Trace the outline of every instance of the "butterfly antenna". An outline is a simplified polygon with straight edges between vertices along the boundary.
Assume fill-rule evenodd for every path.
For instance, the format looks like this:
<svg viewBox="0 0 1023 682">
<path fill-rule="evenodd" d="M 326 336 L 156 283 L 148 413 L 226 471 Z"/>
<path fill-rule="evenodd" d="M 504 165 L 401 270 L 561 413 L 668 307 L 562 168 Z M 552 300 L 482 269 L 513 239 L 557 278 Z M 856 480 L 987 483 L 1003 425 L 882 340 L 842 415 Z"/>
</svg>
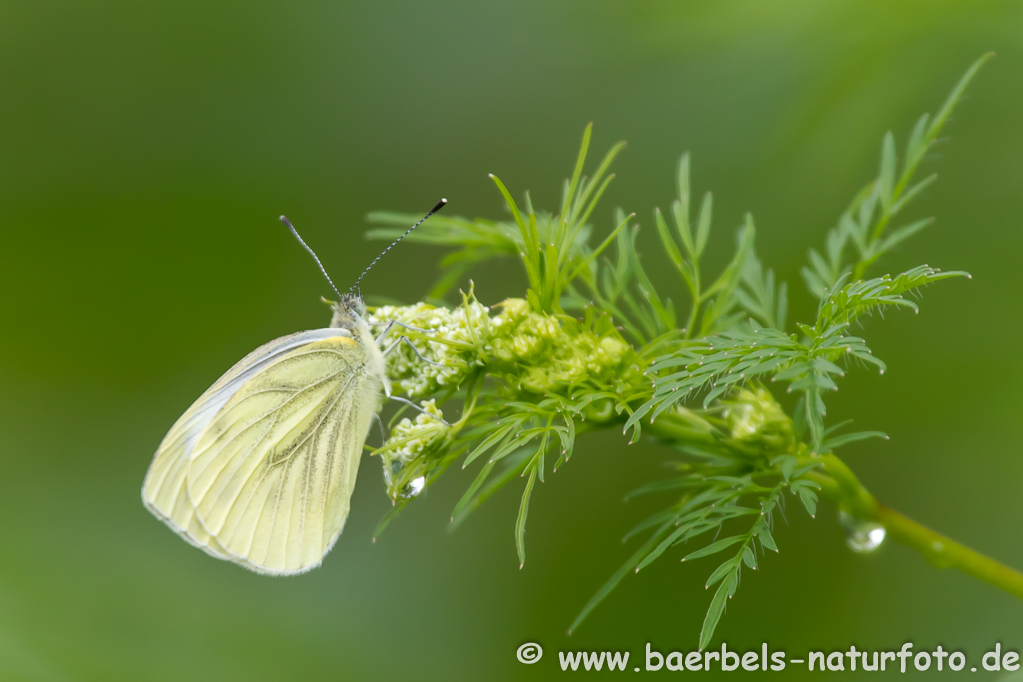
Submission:
<svg viewBox="0 0 1023 682">
<path fill-rule="evenodd" d="M 282 215 L 280 220 L 291 232 L 298 241 L 312 256 L 330 285 L 340 299 L 342 296 L 335 285 L 318 257 L 311 247 L 308 246 L 288 219 Z"/>
<path fill-rule="evenodd" d="M 391 243 L 380 255 L 376 257 L 357 279 L 349 291 L 354 292 L 363 278 L 382 257 L 404 238 L 425 221 L 444 207 L 447 202 L 447 198 L 442 198 L 425 216 L 413 225 L 400 236 Z"/>
</svg>

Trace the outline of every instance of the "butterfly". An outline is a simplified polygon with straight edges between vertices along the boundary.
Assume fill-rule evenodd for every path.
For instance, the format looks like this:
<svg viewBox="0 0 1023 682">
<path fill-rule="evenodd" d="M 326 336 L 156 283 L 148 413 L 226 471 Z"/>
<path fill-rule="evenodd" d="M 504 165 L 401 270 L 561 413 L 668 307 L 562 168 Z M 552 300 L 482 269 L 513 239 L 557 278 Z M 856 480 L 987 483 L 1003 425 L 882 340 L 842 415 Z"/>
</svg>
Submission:
<svg viewBox="0 0 1023 682">
<path fill-rule="evenodd" d="M 384 396 L 418 406 L 392 395 L 385 371 L 385 355 L 407 337 L 382 350 L 379 344 L 395 322 L 375 338 L 366 319 L 366 307 L 357 289 L 360 280 L 387 251 L 445 204 L 444 199 L 375 259 L 346 294 L 340 294 L 316 256 L 285 217 L 280 218 L 306 250 L 310 252 L 338 296 L 330 326 L 284 336 L 263 345 L 234 365 L 188 408 L 161 441 L 144 480 L 142 496 L 145 507 L 189 542 L 216 558 L 231 561 L 263 575 L 295 575 L 317 567 L 336 542 L 349 515 L 351 498 L 366 437 Z"/>
</svg>

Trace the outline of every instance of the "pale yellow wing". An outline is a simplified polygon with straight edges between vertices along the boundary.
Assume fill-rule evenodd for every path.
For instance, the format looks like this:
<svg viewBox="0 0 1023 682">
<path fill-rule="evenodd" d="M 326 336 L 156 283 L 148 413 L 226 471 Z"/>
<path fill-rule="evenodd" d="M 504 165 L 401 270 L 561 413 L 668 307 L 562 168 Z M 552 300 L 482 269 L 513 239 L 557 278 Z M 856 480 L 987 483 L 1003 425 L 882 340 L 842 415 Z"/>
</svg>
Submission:
<svg viewBox="0 0 1023 682">
<path fill-rule="evenodd" d="M 348 514 L 348 506 L 365 437 L 379 400 L 381 378 L 366 372 L 364 349 L 345 330 L 336 328 L 303 332 L 276 340 L 256 350 L 231 369 L 180 418 L 159 447 L 142 490 L 147 507 L 189 541 L 216 557 L 235 561 L 260 572 L 279 574 L 298 573 L 316 566 L 335 541 Z"/>
<path fill-rule="evenodd" d="M 315 342 L 295 351 L 253 377 L 236 392 L 202 434 L 190 460 L 187 482 L 188 494 L 200 522 L 228 554 L 263 572 L 279 574 L 299 573 L 316 566 L 335 541 L 347 517 L 363 444 L 379 401 L 380 379 L 366 373 L 364 348 L 353 339 L 341 337 Z"/>
</svg>

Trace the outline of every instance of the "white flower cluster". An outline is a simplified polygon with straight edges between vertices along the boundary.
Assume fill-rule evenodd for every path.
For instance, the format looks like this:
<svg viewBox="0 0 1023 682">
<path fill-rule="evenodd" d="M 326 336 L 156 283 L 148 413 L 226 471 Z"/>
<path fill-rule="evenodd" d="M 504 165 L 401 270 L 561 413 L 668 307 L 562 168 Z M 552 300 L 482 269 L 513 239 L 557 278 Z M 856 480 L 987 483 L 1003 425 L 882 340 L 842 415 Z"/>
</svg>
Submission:
<svg viewBox="0 0 1023 682">
<path fill-rule="evenodd" d="M 421 403 L 424 411 L 418 414 L 414 421 L 404 417 L 395 425 L 381 452 L 384 479 L 389 493 L 393 499 L 401 498 L 408 499 L 419 494 L 425 486 L 425 477 L 421 471 L 407 471 L 408 467 L 435 441 L 444 437 L 449 427 L 442 420 L 444 415 L 432 399 Z M 418 468 L 422 469 L 421 461 Z"/>
<path fill-rule="evenodd" d="M 387 374 L 402 392 L 411 397 L 427 395 L 443 387 L 458 385 L 471 368 L 468 351 L 475 347 L 480 348 L 488 341 L 490 332 L 489 309 L 473 300 L 468 305 L 451 310 L 435 307 L 421 302 L 410 306 L 383 306 L 375 309 L 367 316 L 370 323 L 381 328 L 395 321 L 423 331 L 410 331 L 396 324 L 384 342 L 388 346 L 403 335 L 411 337 L 412 343 L 423 357 L 436 365 L 422 361 L 408 345 L 402 342 L 387 357 Z"/>
</svg>

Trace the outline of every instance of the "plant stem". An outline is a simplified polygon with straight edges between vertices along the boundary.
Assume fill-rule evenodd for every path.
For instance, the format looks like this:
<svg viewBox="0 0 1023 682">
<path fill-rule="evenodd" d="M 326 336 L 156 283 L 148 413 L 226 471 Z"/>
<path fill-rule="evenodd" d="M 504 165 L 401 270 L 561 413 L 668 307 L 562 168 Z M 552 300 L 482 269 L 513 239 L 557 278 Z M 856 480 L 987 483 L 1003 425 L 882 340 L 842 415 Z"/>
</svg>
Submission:
<svg viewBox="0 0 1023 682">
<path fill-rule="evenodd" d="M 803 477 L 821 484 L 821 493 L 843 510 L 859 519 L 880 523 L 891 538 L 919 552 L 935 566 L 941 568 L 954 568 L 1023 599 L 1023 573 L 951 539 L 919 523 L 880 503 L 859 481 L 845 463 L 832 454 L 820 456 L 824 466 L 808 473 Z"/>
</svg>

